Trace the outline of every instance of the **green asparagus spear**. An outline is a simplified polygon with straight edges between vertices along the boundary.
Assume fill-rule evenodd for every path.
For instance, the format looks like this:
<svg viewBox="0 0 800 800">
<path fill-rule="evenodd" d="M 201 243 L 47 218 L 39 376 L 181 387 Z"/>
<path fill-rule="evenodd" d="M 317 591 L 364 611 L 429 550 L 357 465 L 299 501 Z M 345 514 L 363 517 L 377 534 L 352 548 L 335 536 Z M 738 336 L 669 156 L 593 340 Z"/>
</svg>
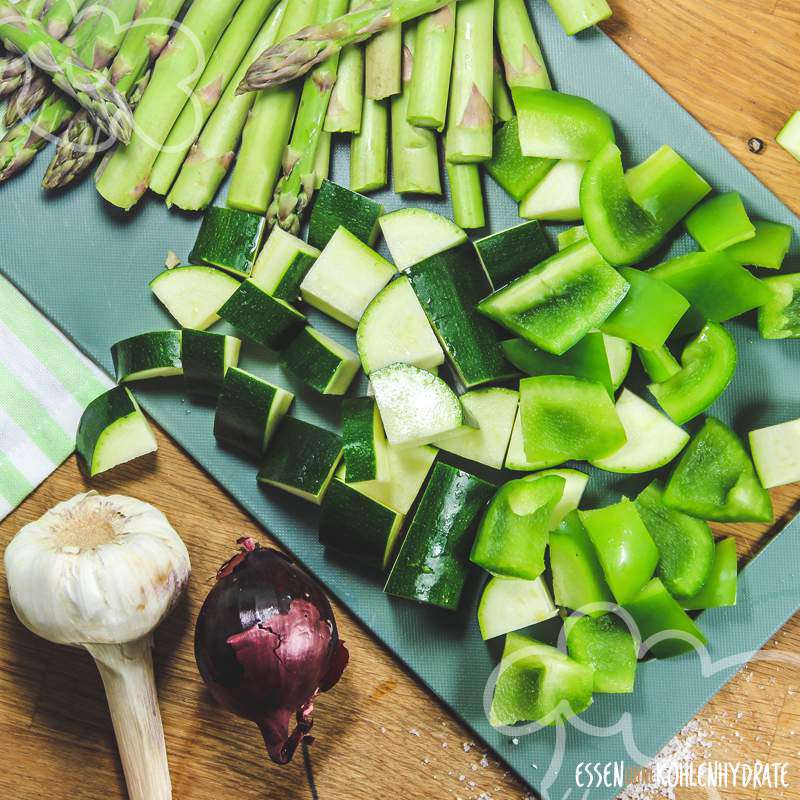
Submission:
<svg viewBox="0 0 800 800">
<path fill-rule="evenodd" d="M 140 0 L 137 19 L 128 27 L 119 49 L 110 67 L 111 81 L 126 98 L 132 110 L 136 108 L 147 85 L 150 73 L 149 68 L 151 61 L 157 58 L 167 41 L 175 19 L 184 4 L 185 0 Z M 110 139 L 100 143 L 96 128 L 86 113 L 82 111 L 74 116 L 61 135 L 53 158 L 44 175 L 42 184 L 45 189 L 53 189 L 65 186 L 77 178 L 90 167 L 97 153 L 109 148 L 114 143 Z"/>
<path fill-rule="evenodd" d="M 339 57 L 338 53 L 314 69 L 305 79 L 291 139 L 284 152 L 282 164 L 282 176 L 277 184 L 272 201 L 267 211 L 268 226 L 276 224 L 295 235 L 299 233 L 302 215 L 310 200 L 316 187 L 315 162 L 332 88 L 336 80 Z M 324 23 L 341 15 L 347 7 L 347 0 L 319 0 L 317 15 L 319 21 Z"/>
<path fill-rule="evenodd" d="M 254 91 L 286 83 L 304 74 L 310 69 L 346 46 L 367 40 L 372 36 L 438 9 L 447 4 L 448 0 L 379 0 L 368 7 L 356 10 L 327 24 L 309 27 L 282 39 L 275 45 L 265 50 L 251 66 L 239 86 L 239 92 Z"/>
<path fill-rule="evenodd" d="M 502 69 L 499 62 L 495 56 L 493 64 L 493 109 L 494 117 L 496 122 L 507 122 L 514 114 L 514 109 L 510 93 L 504 77 Z"/>
<path fill-rule="evenodd" d="M 388 111 L 385 101 L 376 101 L 365 97 L 360 132 L 352 136 L 350 152 L 350 187 L 353 191 L 362 192 L 374 191 L 387 185 L 388 179 Z"/>
<path fill-rule="evenodd" d="M 107 77 L 94 70 L 89 69 L 76 57 L 71 48 L 50 36 L 39 22 L 23 15 L 7 0 L 0 0 L 0 36 L 10 41 L 40 69 L 50 75 L 54 84 L 88 110 L 99 126 L 124 143 L 130 140 L 133 128 L 133 118 L 123 96 L 112 86 Z"/>
<path fill-rule="evenodd" d="M 36 75 L 29 81 L 24 83 L 13 93 L 9 96 L 4 117 L 4 124 L 9 127 L 28 116 L 52 91 L 50 79 L 43 75 Z"/>
<path fill-rule="evenodd" d="M 492 109 L 493 95 L 493 28 L 494 0 L 462 0 L 457 7 L 454 53 L 445 145 L 445 154 L 448 161 L 456 163 L 471 163 L 489 159 L 492 153 L 493 115 Z"/>
<path fill-rule="evenodd" d="M 29 68 L 29 62 L 24 56 L 20 56 L 18 48 L 8 40 L 3 40 L 3 44 L 9 55 L 0 58 L 0 97 L 4 97 L 20 88 L 25 79 L 25 75 Z M 21 13 L 34 19 L 39 19 L 47 0 L 27 0 L 27 2 L 20 2 L 17 6 Z"/>
<path fill-rule="evenodd" d="M 365 76 L 364 91 L 365 97 L 374 100 L 382 100 L 399 93 L 401 89 L 401 73 L 402 31 L 400 25 L 396 25 L 373 36 L 365 45 Z"/>
<path fill-rule="evenodd" d="M 329 177 L 332 140 L 332 136 L 330 132 L 323 131 L 320 136 L 315 157 L 314 165 L 315 183 L 314 181 L 315 190 L 319 189 L 325 179 Z"/>
<path fill-rule="evenodd" d="M 288 142 L 299 99 L 298 87 L 286 86 L 259 94 L 254 102 L 252 111 L 242 134 L 242 142 L 233 173 L 226 203 L 231 207 L 264 214 L 270 202 L 280 169 L 281 157 Z M 290 0 L 281 26 L 280 37 L 294 34 L 304 26 L 312 22 L 317 12 L 317 0 Z"/>
<path fill-rule="evenodd" d="M 278 0 L 243 0 L 212 54 L 189 101 L 184 106 L 169 134 L 154 165 L 150 179 L 150 189 L 159 195 L 166 195 L 177 174 L 187 154 L 214 108 L 256 34 Z"/>
<path fill-rule="evenodd" d="M 484 228 L 485 220 L 480 171 L 477 164 L 457 164 L 446 161 L 446 166 L 450 191 L 450 196 L 455 223 L 464 229 Z"/>
<path fill-rule="evenodd" d="M 452 2 L 437 11 L 424 17 L 419 21 L 414 60 L 416 68 L 411 80 L 410 94 L 408 106 L 408 122 L 418 126 L 432 128 L 441 131 L 445 125 L 450 84 L 455 32 L 456 10 L 456 2 Z"/>
<path fill-rule="evenodd" d="M 204 208 L 211 203 L 235 156 L 235 150 L 256 95 L 252 93 L 237 96 L 236 88 L 250 63 L 267 47 L 275 41 L 286 11 L 287 0 L 283 0 L 275 9 L 262 27 L 197 140 L 190 151 L 167 198 L 167 204 L 186 210 L 196 210 Z"/>
<path fill-rule="evenodd" d="M 432 130 L 413 125 L 406 119 L 414 71 L 418 68 L 415 62 L 416 44 L 419 40 L 418 25 L 411 23 L 404 27 L 403 40 L 403 92 L 391 100 L 392 175 L 395 193 L 441 194 L 440 174 L 436 136 Z"/>
<path fill-rule="evenodd" d="M 529 12 L 524 0 L 496 0 L 495 25 L 505 71 L 506 81 L 511 90 L 522 87 L 546 89 L 552 88 L 541 50 L 535 36 Z"/>
<path fill-rule="evenodd" d="M 134 116 L 136 127 L 130 143 L 124 147 L 118 147 L 106 164 L 99 170 L 96 183 L 98 192 L 110 203 L 126 210 L 136 204 L 147 188 L 151 172 L 160 149 L 198 79 L 203 68 L 240 0 L 195 0 L 168 45 L 164 49 L 156 62 L 151 80 Z"/>
<path fill-rule="evenodd" d="M 53 37 L 60 40 L 64 38 L 78 14 L 89 0 L 55 0 L 43 17 L 42 22 L 47 32 Z"/>
<path fill-rule="evenodd" d="M 329 103 L 324 128 L 326 132 L 337 132 L 356 133 L 360 130 L 364 92 L 364 51 L 361 45 L 352 45 L 343 49 L 340 54 L 337 77 Z"/>
</svg>

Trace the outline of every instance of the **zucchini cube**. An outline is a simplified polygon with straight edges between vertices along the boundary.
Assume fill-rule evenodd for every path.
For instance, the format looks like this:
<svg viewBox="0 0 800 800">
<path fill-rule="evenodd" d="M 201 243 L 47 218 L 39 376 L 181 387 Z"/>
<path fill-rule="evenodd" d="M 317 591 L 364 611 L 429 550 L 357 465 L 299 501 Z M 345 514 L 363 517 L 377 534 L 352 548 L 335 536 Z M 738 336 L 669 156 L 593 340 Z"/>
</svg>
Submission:
<svg viewBox="0 0 800 800">
<path fill-rule="evenodd" d="M 359 240 L 368 245 L 373 245 L 378 235 L 378 220 L 383 212 L 383 205 L 326 179 L 318 190 L 309 220 L 308 243 L 312 246 L 320 249 L 325 248 L 340 226 L 344 227 Z"/>
<path fill-rule="evenodd" d="M 238 364 L 241 341 L 235 337 L 203 331 L 184 329 L 182 336 L 182 358 L 184 373 L 184 384 L 188 394 L 216 399 L 221 389 L 225 375 L 230 367 Z"/>
<path fill-rule="evenodd" d="M 269 235 L 254 265 L 251 278 L 263 290 L 277 298 L 290 302 L 298 300 L 300 296 L 300 284 L 318 256 L 320 251 L 280 228 L 277 224 Z"/>
<path fill-rule="evenodd" d="M 117 381 L 121 383 L 138 380 L 181 375 L 183 371 L 181 358 L 182 342 L 182 332 L 178 330 L 166 330 L 143 333 L 117 342 L 110 348 Z"/>
<path fill-rule="evenodd" d="M 266 219 L 262 215 L 236 209 L 217 206 L 211 206 L 205 212 L 195 244 L 189 256 L 190 264 L 206 264 L 221 268 L 233 274 L 246 277 L 251 274 L 257 252 L 260 246 L 266 223 Z"/>
<path fill-rule="evenodd" d="M 292 373 L 309 386 L 324 395 L 344 395 L 360 368 L 360 362 L 357 355 L 308 325 L 298 335 L 286 348 L 282 353 L 283 363 Z"/>
</svg>

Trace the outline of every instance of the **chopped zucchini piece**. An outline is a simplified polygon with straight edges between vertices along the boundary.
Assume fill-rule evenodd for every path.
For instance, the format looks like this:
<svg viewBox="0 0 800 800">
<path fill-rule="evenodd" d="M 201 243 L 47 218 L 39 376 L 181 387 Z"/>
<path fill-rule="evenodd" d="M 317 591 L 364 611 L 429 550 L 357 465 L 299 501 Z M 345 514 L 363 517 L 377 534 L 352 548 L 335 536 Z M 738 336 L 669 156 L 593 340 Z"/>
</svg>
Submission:
<svg viewBox="0 0 800 800">
<path fill-rule="evenodd" d="M 606 614 L 597 617 L 585 616 L 572 616 L 567 618 L 564 623 L 568 653 L 571 658 L 593 670 L 593 691 L 600 693 L 631 693 L 634 689 L 638 653 L 634 639 L 626 624 L 614 614 Z"/>
<path fill-rule="evenodd" d="M 588 235 L 586 229 L 583 225 L 577 225 L 560 232 L 557 236 L 557 249 L 562 250 L 577 242 L 587 238 Z"/>
<path fill-rule="evenodd" d="M 357 329 L 356 340 L 363 369 L 368 375 L 392 363 L 406 363 L 431 371 L 444 362 L 444 353 L 419 301 L 406 276 L 402 276 L 392 281 L 375 296 L 363 313 Z"/>
<path fill-rule="evenodd" d="M 612 387 L 615 392 L 622 385 L 629 371 L 632 359 L 632 353 L 633 349 L 631 343 L 620 338 L 603 334 L 603 339 L 605 346 L 611 378 Z"/>
<path fill-rule="evenodd" d="M 123 386 L 116 386 L 103 393 L 88 404 L 81 417 L 76 434 L 76 450 L 79 464 L 90 478 L 124 463 L 158 450 L 156 438 L 137 402 L 129 390 Z"/>
<path fill-rule="evenodd" d="M 261 289 L 277 298 L 293 303 L 300 298 L 300 285 L 321 251 L 275 225 L 268 237 L 253 267 L 251 278 Z"/>
<path fill-rule="evenodd" d="M 219 319 L 218 312 L 221 307 L 239 287 L 239 281 L 227 273 L 215 268 L 206 266 L 188 266 L 165 270 L 150 282 L 150 288 L 159 300 L 182 327 L 203 331 Z"/>
<path fill-rule="evenodd" d="M 519 205 L 519 216 L 525 219 L 532 219 L 569 222 L 582 220 L 580 204 L 580 187 L 588 162 L 584 161 L 560 160 L 547 173 L 544 178 L 523 197 Z"/>
<path fill-rule="evenodd" d="M 282 362 L 294 375 L 316 391 L 324 395 L 344 395 L 361 367 L 357 355 L 324 334 L 308 325 L 289 343 L 282 353 Z"/>
<path fill-rule="evenodd" d="M 218 267 L 234 274 L 246 277 L 251 274 L 256 254 L 260 246 L 266 223 L 266 219 L 261 215 L 237 209 L 217 206 L 211 206 L 205 212 L 195 244 L 189 256 L 189 261 L 193 264 L 206 264 Z"/>
<path fill-rule="evenodd" d="M 258 481 L 278 488 L 316 504 L 320 506 L 342 455 L 342 440 L 337 434 L 294 417 L 285 417 L 276 432 L 266 452 L 257 476 Z"/>
<path fill-rule="evenodd" d="M 366 197 L 325 179 L 316 195 L 309 222 L 308 243 L 318 249 L 324 248 L 340 226 L 344 227 L 357 238 L 369 246 L 373 246 L 378 234 L 378 220 L 383 212 L 383 206 Z"/>
<path fill-rule="evenodd" d="M 140 334 L 117 342 L 110 348 L 117 381 L 121 383 L 137 380 L 181 375 L 183 371 L 181 356 L 182 335 L 180 330 L 164 330 Z"/>
<path fill-rule="evenodd" d="M 504 468 L 515 471 L 527 471 L 539 470 L 550 465 L 546 460 L 535 460 L 527 458 L 525 453 L 522 428 L 522 421 L 520 411 L 518 410 L 512 430 L 504 465 Z"/>
<path fill-rule="evenodd" d="M 553 249 L 538 220 L 532 220 L 516 226 L 490 235 L 478 240 L 474 243 L 481 261 L 493 287 L 498 288 L 527 271 L 534 265 L 553 255 Z"/>
<path fill-rule="evenodd" d="M 791 225 L 761 220 L 752 222 L 755 229 L 755 237 L 731 246 L 726 249 L 727 253 L 741 264 L 777 270 L 781 269 L 785 257 L 789 250 L 793 233 Z"/>
<path fill-rule="evenodd" d="M 754 238 L 755 229 L 747 214 L 740 195 L 735 192 L 727 192 L 707 199 L 697 207 L 686 217 L 685 224 L 688 231 L 704 251 L 715 251 L 724 250 L 738 243 Z"/>
<path fill-rule="evenodd" d="M 492 577 L 485 585 L 478 608 L 477 616 L 482 638 L 486 640 L 533 625 L 556 616 L 557 611 L 545 582 L 541 577 L 534 580 L 524 580 L 516 578 Z"/>
<path fill-rule="evenodd" d="M 783 276 L 768 278 L 762 281 L 762 285 L 768 290 L 768 297 L 758 311 L 758 326 L 760 335 L 766 339 L 800 338 L 800 272 Z"/>
<path fill-rule="evenodd" d="M 429 372 L 410 365 L 396 363 L 372 373 L 370 380 L 388 440 L 393 446 L 411 446 L 429 443 L 448 434 L 456 433 L 464 423 L 464 413 L 459 399 L 445 382 Z"/>
<path fill-rule="evenodd" d="M 792 114 L 776 137 L 776 142 L 797 160 L 800 161 L 800 109 Z"/>
<path fill-rule="evenodd" d="M 293 394 L 237 367 L 230 367 L 226 372 L 217 404 L 214 422 L 214 435 L 218 442 L 257 458 L 263 454 L 278 424 L 287 412 L 294 398 Z"/>
<path fill-rule="evenodd" d="M 370 302 L 396 274 L 396 268 L 344 227 L 340 227 L 333 235 L 301 283 L 301 295 L 308 304 L 355 330 L 359 321 Z"/>
<path fill-rule="evenodd" d="M 342 405 L 342 422 L 343 458 L 346 469 L 346 480 L 347 484 L 365 481 L 391 481 L 391 470 L 389 460 L 388 446 L 375 397 L 346 398 Z"/>
<path fill-rule="evenodd" d="M 385 570 L 388 566 L 404 521 L 404 515 L 363 493 L 358 485 L 348 484 L 335 477 L 329 486 L 322 503 L 319 527 L 319 537 L 322 544 L 370 566 Z"/>
<path fill-rule="evenodd" d="M 749 443 L 755 467 L 762 484 L 766 489 L 800 481 L 800 418 L 752 431 L 749 434 Z"/>
<path fill-rule="evenodd" d="M 306 317 L 287 302 L 269 294 L 251 280 L 245 280 L 219 311 L 220 317 L 229 323 L 246 337 L 272 350 L 279 350 L 288 345 L 306 325 Z"/>
<path fill-rule="evenodd" d="M 419 208 L 404 208 L 380 217 L 379 222 L 382 233 L 397 268 L 403 270 L 432 256 L 468 241 L 464 231 L 449 219 L 428 210 Z"/>
<path fill-rule="evenodd" d="M 182 361 L 185 388 L 188 394 L 216 399 L 221 389 L 225 375 L 230 367 L 237 367 L 241 345 L 241 341 L 235 337 L 202 331 L 184 329 L 182 335 Z"/>
</svg>

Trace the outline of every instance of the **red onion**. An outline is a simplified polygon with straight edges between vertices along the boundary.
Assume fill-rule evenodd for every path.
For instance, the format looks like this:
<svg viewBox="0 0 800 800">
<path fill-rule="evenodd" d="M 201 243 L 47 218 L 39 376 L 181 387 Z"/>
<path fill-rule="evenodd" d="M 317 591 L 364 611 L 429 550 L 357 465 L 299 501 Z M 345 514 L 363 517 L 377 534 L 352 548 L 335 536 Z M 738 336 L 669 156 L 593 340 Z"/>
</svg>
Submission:
<svg viewBox="0 0 800 800">
<path fill-rule="evenodd" d="M 319 692 L 327 691 L 337 683 L 348 661 L 348 652 L 339 638 L 333 612 L 327 597 L 318 583 L 280 552 L 259 546 L 253 539 L 239 539 L 242 551 L 221 567 L 215 584 L 205 601 L 198 617 L 195 634 L 195 656 L 202 677 L 217 701 L 238 715 L 256 723 L 261 731 L 270 757 L 278 764 L 289 763 L 299 742 L 313 740 L 308 734 L 312 726 L 313 703 Z M 295 730 L 289 733 L 293 715 L 296 719 Z"/>
</svg>

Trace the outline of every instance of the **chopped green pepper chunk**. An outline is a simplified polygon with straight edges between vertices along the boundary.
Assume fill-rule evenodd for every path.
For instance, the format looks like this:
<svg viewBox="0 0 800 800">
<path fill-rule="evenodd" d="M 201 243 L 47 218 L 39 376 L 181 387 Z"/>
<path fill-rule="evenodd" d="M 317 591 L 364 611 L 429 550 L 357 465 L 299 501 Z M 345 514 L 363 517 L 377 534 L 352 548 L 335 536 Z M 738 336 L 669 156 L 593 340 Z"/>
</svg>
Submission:
<svg viewBox="0 0 800 800">
<path fill-rule="evenodd" d="M 539 375 L 571 375 L 600 383 L 607 388 L 609 394 L 613 394 L 613 389 L 609 364 L 603 334 L 591 331 L 562 355 L 555 356 L 521 339 L 513 339 L 500 342 L 508 362 L 522 372 L 532 376 Z"/>
<path fill-rule="evenodd" d="M 525 454 L 530 461 L 541 466 L 554 466 L 570 459 L 596 459 L 613 453 L 625 444 L 626 436 L 612 399 L 602 384 L 571 376 L 549 375 L 526 378 L 520 381 L 520 413 Z"/>
<path fill-rule="evenodd" d="M 557 528 L 550 533 L 549 552 L 555 600 L 557 605 L 593 616 L 599 616 L 605 613 L 607 608 L 601 607 L 588 610 L 589 606 L 597 604 L 613 604 L 613 597 L 604 578 L 602 569 L 593 545 L 579 516 L 579 512 L 575 510 L 565 516 Z"/>
<path fill-rule="evenodd" d="M 708 579 L 714 560 L 714 539 L 710 528 L 706 522 L 687 515 L 665 506 L 663 502 L 663 484 L 656 479 L 639 494 L 634 502 L 659 551 L 657 574 L 671 594 L 677 598 L 687 598 L 698 592 Z"/>
<path fill-rule="evenodd" d="M 736 605 L 737 593 L 737 560 L 736 539 L 731 536 L 716 543 L 714 559 L 710 574 L 701 589 L 693 596 L 680 602 L 685 609 L 696 610 Z"/>
<path fill-rule="evenodd" d="M 793 232 L 791 226 L 780 223 L 759 220 L 754 222 L 755 234 L 753 238 L 728 247 L 725 251 L 737 261 L 742 264 L 770 269 L 779 270 L 790 247 Z"/>
<path fill-rule="evenodd" d="M 706 200 L 687 216 L 685 224 L 689 233 L 705 251 L 719 251 L 754 237 L 756 232 L 748 216 L 739 194 L 734 191 L 717 195 Z"/>
<path fill-rule="evenodd" d="M 608 584 L 618 603 L 625 604 L 636 596 L 653 575 L 657 566 L 659 555 L 656 545 L 635 506 L 630 500 L 624 499 L 619 503 L 596 510 L 577 512 L 594 546 Z"/>
<path fill-rule="evenodd" d="M 519 137 L 521 150 L 524 156 L 589 161 L 608 143 L 614 141 L 614 132 L 610 118 L 603 110 L 585 98 L 546 89 L 525 88 L 513 88 L 512 93 L 518 116 Z"/>
<path fill-rule="evenodd" d="M 737 347 L 731 335 L 718 323 L 708 322 L 696 337 L 689 342 L 682 353 L 680 371 L 663 381 L 650 384 L 649 389 L 661 406 L 676 424 L 684 424 L 710 407 L 721 395 L 733 377 L 737 362 Z"/>
<path fill-rule="evenodd" d="M 652 215 L 637 204 L 631 196 L 624 176 L 620 149 L 612 142 L 608 142 L 593 158 L 585 171 L 580 190 L 580 201 L 583 223 L 592 242 L 604 258 L 612 265 L 623 266 L 639 262 L 656 248 L 664 238 L 664 231 Z"/>
<path fill-rule="evenodd" d="M 800 110 L 796 110 L 789 118 L 783 127 L 776 136 L 776 142 L 797 160 L 800 161 Z"/>
<path fill-rule="evenodd" d="M 653 578 L 641 591 L 638 595 L 625 605 L 626 610 L 631 614 L 638 628 L 643 643 L 648 642 L 649 649 L 657 658 L 665 658 L 692 651 L 696 647 L 707 644 L 707 638 L 676 600 L 671 596 L 659 578 Z"/>
<path fill-rule="evenodd" d="M 723 423 L 713 417 L 708 417 L 703 426 L 688 445 L 669 479 L 663 494 L 663 503 L 669 507 L 698 518 L 720 521 L 743 521 L 770 522 L 773 517 L 772 503 L 769 494 L 761 485 L 756 475 L 753 463 L 738 436 Z"/>
<path fill-rule="evenodd" d="M 686 298 L 666 283 L 655 278 L 646 272 L 631 267 L 620 267 L 619 272 L 630 285 L 628 292 L 625 297 L 601 326 L 601 332 L 627 340 L 638 346 L 651 350 L 662 345 L 688 309 L 689 303 Z"/>
<path fill-rule="evenodd" d="M 769 296 L 766 302 L 759 308 L 758 317 L 758 324 L 760 335 L 766 339 L 800 338 L 800 272 L 792 274 L 765 279 L 761 282 L 768 290 Z"/>
<path fill-rule="evenodd" d="M 593 688 L 595 692 L 606 693 L 629 693 L 633 691 L 637 664 L 637 649 L 632 635 L 626 624 L 614 614 L 605 614 L 596 618 L 585 616 L 580 617 L 572 616 L 567 618 L 564 623 L 568 653 L 576 661 L 593 669 Z"/>
<path fill-rule="evenodd" d="M 677 360 L 665 344 L 660 347 L 649 350 L 641 347 L 637 347 L 637 352 L 643 367 L 648 376 L 653 382 L 658 383 L 665 381 L 680 371 L 681 367 Z"/>
<path fill-rule="evenodd" d="M 534 580 L 544 571 L 550 517 L 563 492 L 566 481 L 561 477 L 550 475 L 533 480 L 517 479 L 504 484 L 493 497 L 480 523 L 471 551 L 470 560 L 495 575 Z"/>
</svg>

